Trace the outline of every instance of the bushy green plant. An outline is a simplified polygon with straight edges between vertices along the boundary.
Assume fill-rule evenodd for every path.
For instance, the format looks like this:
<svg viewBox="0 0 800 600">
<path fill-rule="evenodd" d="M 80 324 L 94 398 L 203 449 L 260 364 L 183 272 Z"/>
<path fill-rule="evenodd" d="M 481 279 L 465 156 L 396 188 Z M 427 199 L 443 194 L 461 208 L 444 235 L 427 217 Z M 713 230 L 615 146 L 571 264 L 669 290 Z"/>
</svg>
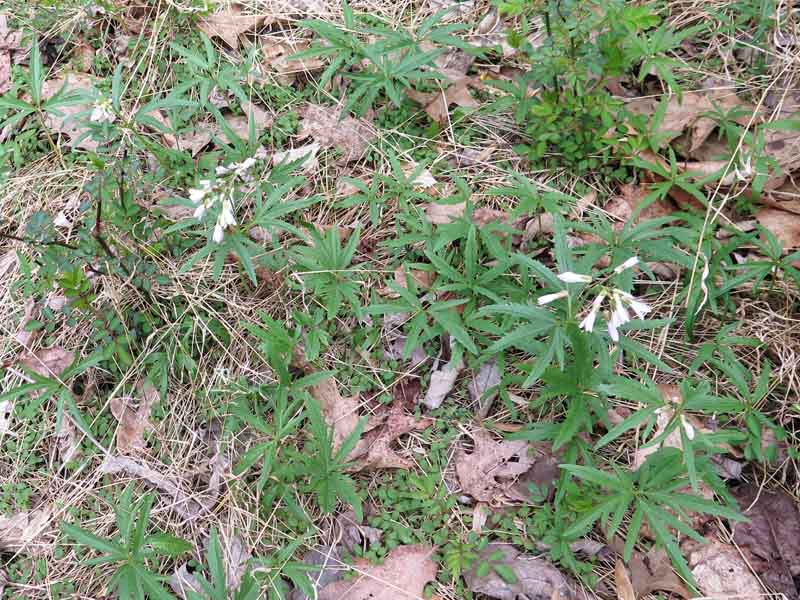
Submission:
<svg viewBox="0 0 800 600">
<path fill-rule="evenodd" d="M 157 600 L 173 600 L 174 596 L 162 585 L 162 578 L 149 566 L 160 557 L 176 557 L 192 549 L 191 544 L 177 537 L 161 533 L 147 534 L 150 513 L 154 499 L 153 494 L 146 494 L 137 501 L 133 501 L 133 484 L 127 487 L 114 508 L 117 519 L 118 535 L 108 539 L 102 538 L 83 528 L 67 523 L 62 523 L 63 532 L 78 543 L 100 553 L 100 556 L 86 560 L 86 564 L 96 565 L 107 564 L 115 565 L 116 569 L 109 583 L 122 600 L 143 600 L 147 597 Z"/>
</svg>

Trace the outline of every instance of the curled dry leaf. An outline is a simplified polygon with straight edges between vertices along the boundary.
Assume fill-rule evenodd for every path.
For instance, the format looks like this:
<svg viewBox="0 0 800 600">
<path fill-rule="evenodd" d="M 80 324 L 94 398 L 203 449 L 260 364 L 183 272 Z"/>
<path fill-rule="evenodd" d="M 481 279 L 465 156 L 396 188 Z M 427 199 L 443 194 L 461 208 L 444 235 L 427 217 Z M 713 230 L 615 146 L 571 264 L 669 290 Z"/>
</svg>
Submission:
<svg viewBox="0 0 800 600">
<path fill-rule="evenodd" d="M 463 367 L 463 362 L 459 360 L 455 365 L 450 362 L 445 362 L 438 368 L 435 367 L 431 374 L 430 383 L 422 403 L 428 408 L 432 410 L 438 408 L 453 388 L 458 377 Z"/>
<path fill-rule="evenodd" d="M 466 203 L 444 204 L 434 202 L 426 204 L 425 209 L 426 215 L 429 223 L 436 225 L 448 224 L 462 217 L 466 208 Z"/>
<path fill-rule="evenodd" d="M 422 599 L 425 585 L 436 577 L 437 566 L 432 557 L 434 548 L 424 545 L 408 545 L 397 547 L 390 552 L 381 565 L 373 565 L 363 559 L 357 559 L 353 565 L 359 575 L 351 580 L 342 580 L 331 583 L 319 590 L 318 600 L 410 600 Z"/>
<path fill-rule="evenodd" d="M 359 418 L 358 410 L 359 406 L 359 396 L 343 397 L 340 393 L 336 381 L 332 378 L 328 378 L 311 387 L 310 392 L 312 396 L 319 404 L 325 420 L 333 430 L 333 450 L 337 451 L 344 441 L 358 426 Z"/>
<path fill-rule="evenodd" d="M 354 472 L 358 471 L 385 468 L 409 469 L 414 466 L 413 461 L 402 457 L 391 447 L 401 435 L 417 430 L 422 430 L 430 426 L 432 420 L 425 418 L 418 418 L 412 415 L 405 414 L 401 403 L 393 403 L 386 416 L 375 419 L 380 425 L 369 425 L 368 429 L 348 458 L 353 461 L 353 465 L 349 470 Z"/>
<path fill-rule="evenodd" d="M 761 586 L 738 551 L 733 547 L 717 541 L 713 541 L 688 554 L 688 560 L 692 574 L 700 591 L 706 596 L 718 598 L 727 598 L 734 597 L 738 600 L 756 600 L 763 598 Z"/>
<path fill-rule="evenodd" d="M 312 549 L 303 555 L 302 563 L 311 568 L 308 575 L 312 585 L 317 594 L 323 588 L 337 581 L 341 581 L 348 570 L 348 565 L 342 561 L 341 548 L 336 546 L 323 545 Z M 288 600 L 316 600 L 316 598 L 307 596 L 301 589 L 295 587 Z"/>
<path fill-rule="evenodd" d="M 337 539 L 341 539 L 341 544 L 351 555 L 358 549 L 364 550 L 371 546 L 379 543 L 383 535 L 383 531 L 377 528 L 363 525 L 356 517 L 355 513 L 351 509 L 337 516 L 335 523 Z"/>
<path fill-rule="evenodd" d="M 512 544 L 489 544 L 481 553 L 471 569 L 465 573 L 464 578 L 471 592 L 500 600 L 515 600 L 522 598 L 548 600 L 556 598 L 563 600 L 570 600 L 576 597 L 573 587 L 564 575 L 548 561 L 540 558 L 521 554 Z M 494 568 L 490 568 L 488 574 L 479 577 L 477 571 L 480 564 L 487 562 L 491 565 L 500 566 L 514 574 L 515 581 L 511 583 L 499 575 Z"/>
<path fill-rule="evenodd" d="M 129 476 L 142 479 L 144 483 L 171 498 L 170 508 L 182 517 L 188 519 L 194 519 L 211 510 L 219 495 L 219 474 L 216 470 L 223 465 L 223 461 L 215 461 L 215 471 L 212 475 L 206 495 L 184 493 L 179 479 L 162 474 L 145 461 L 124 456 L 108 456 L 100 466 L 100 472 L 108 474 L 116 474 L 123 473 Z"/>
<path fill-rule="evenodd" d="M 72 418 L 68 415 L 64 414 L 56 431 L 58 453 L 62 466 L 79 457 L 80 453 L 80 446 L 79 448 L 80 439 L 79 432 Z"/>
<path fill-rule="evenodd" d="M 211 38 L 217 37 L 223 40 L 233 49 L 238 49 L 240 44 L 239 36 L 264 24 L 267 17 L 263 15 L 244 15 L 242 5 L 234 4 L 224 10 L 200 19 L 197 24 L 199 29 Z"/>
<path fill-rule="evenodd" d="M 264 58 L 262 73 L 262 78 L 268 81 L 269 77 L 264 77 L 266 71 L 272 71 L 276 73 L 275 77 L 282 85 L 291 85 L 297 74 L 307 72 L 315 72 L 324 68 L 325 62 L 321 57 L 291 58 L 296 54 L 309 48 L 309 43 L 304 40 L 288 40 L 282 41 L 276 41 L 265 44 L 262 50 Z"/>
<path fill-rule="evenodd" d="M 50 347 L 26 354 L 20 360 L 20 364 L 24 367 L 42 376 L 52 378 L 59 377 L 63 371 L 73 363 L 75 356 L 73 352 L 64 349 L 60 347 Z"/>
<path fill-rule="evenodd" d="M 70 145 L 76 148 L 94 151 L 98 148 L 99 144 L 86 135 L 90 130 L 76 119 L 85 117 L 77 117 L 77 115 L 91 109 L 91 104 L 87 103 L 72 104 L 67 106 L 59 106 L 58 111 L 62 114 L 56 115 L 49 113 L 45 113 L 45 123 L 48 128 L 61 133 L 70 138 Z M 83 93 L 91 96 L 93 87 L 91 78 L 84 74 L 71 74 L 67 76 L 48 80 L 43 83 L 41 93 L 44 100 L 50 99 L 66 85 L 67 93 Z"/>
<path fill-rule="evenodd" d="M 497 360 L 493 359 L 482 364 L 477 373 L 473 373 L 472 379 L 469 384 L 469 390 L 472 401 L 477 406 L 476 415 L 480 418 L 486 417 L 497 394 L 496 387 L 501 383 L 502 377 L 497 365 Z"/>
<path fill-rule="evenodd" d="M 791 249 L 800 248 L 800 209 L 800 201 L 795 200 L 771 204 L 771 206 L 759 208 L 755 215 L 756 219 L 764 228 L 768 230 L 779 240 L 784 244 L 785 249 Z"/>
<path fill-rule="evenodd" d="M 558 476 L 558 467 L 554 457 L 543 448 L 535 447 L 523 440 L 497 442 L 490 432 L 484 429 L 477 429 L 472 433 L 474 448 L 470 454 L 462 449 L 457 454 L 455 460 L 456 472 L 463 491 L 478 501 L 496 505 L 511 502 L 527 501 L 531 498 L 530 486 L 535 486 L 538 493 L 545 497 L 548 495 L 553 481 Z"/>
<path fill-rule="evenodd" d="M 38 332 L 26 330 L 26 327 L 30 321 L 34 319 L 34 312 L 36 305 L 34 298 L 32 296 L 27 298 L 25 303 L 23 317 L 22 317 L 18 331 L 14 337 L 15 341 L 24 347 L 28 347 L 36 336 Z"/>
<path fill-rule="evenodd" d="M 320 143 L 313 143 L 285 151 L 274 153 L 272 159 L 273 165 L 278 165 L 282 163 L 291 163 L 301 159 L 304 159 L 300 167 L 301 172 L 305 174 L 311 174 L 317 169 L 318 163 L 316 156 L 320 149 Z"/>
<path fill-rule="evenodd" d="M 10 516 L 0 516 L 0 552 L 16 553 L 20 552 L 36 556 L 47 554 L 54 547 L 55 533 L 52 527 L 51 518 L 51 511 L 48 507 L 27 511 L 21 511 Z"/>
<path fill-rule="evenodd" d="M 707 81 L 705 89 L 684 94 L 681 100 L 676 95 L 669 98 L 663 119 L 655 132 L 662 134 L 661 141 L 664 145 L 686 132 L 689 138 L 689 151 L 694 150 L 703 144 L 717 125 L 714 119 L 705 115 L 720 110 L 727 112 L 736 107 L 750 107 L 747 114 L 752 114 L 755 108 L 739 98 L 729 88 L 718 86 L 719 82 Z M 656 114 L 661 100 L 652 98 L 638 98 L 628 101 L 627 107 L 632 113 L 650 116 Z M 746 125 L 749 119 L 745 119 L 741 124 Z"/>
<path fill-rule="evenodd" d="M 375 131 L 365 119 L 358 119 L 348 116 L 342 117 L 342 112 L 340 108 L 311 104 L 307 104 L 299 111 L 301 118 L 298 135 L 299 139 L 311 138 L 323 148 L 337 147 L 342 153 L 342 157 L 338 162 L 342 164 L 358 160 L 365 155 L 376 136 Z"/>
<path fill-rule="evenodd" d="M 800 591 L 795 587 L 794 578 L 800 575 L 800 510 L 794 498 L 782 490 L 770 491 L 762 490 L 753 485 L 748 484 L 734 488 L 733 493 L 743 514 L 750 520 L 733 525 L 733 542 L 750 555 L 748 563 L 769 587 L 793 600 L 800 598 Z"/>
<path fill-rule="evenodd" d="M 115 398 L 111 400 L 111 411 L 119 423 L 116 435 L 116 445 L 118 453 L 127 454 L 139 452 L 146 448 L 146 443 L 142 435 L 152 427 L 149 420 L 152 407 L 159 399 L 159 393 L 150 382 L 141 383 L 137 383 L 137 391 L 141 398 L 138 409 L 133 409 L 134 399 L 129 397 Z"/>
<path fill-rule="evenodd" d="M 225 569 L 225 575 L 226 589 L 230 594 L 234 594 L 247 570 L 247 564 L 252 556 L 243 543 L 240 537 L 236 535 L 226 535 L 220 534 L 218 538 L 222 552 L 221 558 Z M 181 600 L 195 598 L 189 594 L 199 594 L 204 598 L 204 590 L 196 578 L 188 571 L 188 563 L 183 563 L 170 578 L 169 585 Z M 210 538 L 207 538 L 205 544 L 207 548 Z"/>
<path fill-rule="evenodd" d="M 687 600 L 691 595 L 679 576 L 673 570 L 672 563 L 664 550 L 653 547 L 646 555 L 638 552 L 634 552 L 628 565 L 631 582 L 636 598 L 641 598 L 649 595 L 657 591 L 668 591 Z M 622 554 L 624 545 L 623 541 L 619 538 L 615 538 L 611 544 L 618 554 Z"/>
<path fill-rule="evenodd" d="M 616 589 L 618 600 L 636 600 L 636 595 L 632 585 L 628 571 L 624 563 L 618 558 L 615 563 L 614 575 Z"/>
<path fill-rule="evenodd" d="M 437 275 L 435 271 L 426 271 L 415 269 L 411 269 L 408 274 L 414 282 L 418 289 L 425 290 L 429 289 L 435 281 Z M 402 264 L 394 270 L 394 280 L 397 285 L 404 288 L 407 288 L 406 276 L 407 272 L 406 271 L 405 265 Z"/>
<path fill-rule="evenodd" d="M 423 106 L 425 111 L 433 121 L 445 125 L 449 120 L 449 106 L 454 105 L 466 108 L 476 108 L 481 105 L 470 95 L 469 85 L 473 79 L 467 77 L 462 77 L 452 82 L 445 90 L 433 92 L 419 92 L 411 89 L 408 94 L 411 99 Z"/>
<path fill-rule="evenodd" d="M 420 171 L 410 183 L 417 188 L 424 189 L 429 188 L 436 185 L 437 181 L 432 175 L 429 169 L 425 168 Z M 418 164 L 412 161 L 403 164 L 402 171 L 406 177 L 412 176 L 418 168 Z"/>
</svg>

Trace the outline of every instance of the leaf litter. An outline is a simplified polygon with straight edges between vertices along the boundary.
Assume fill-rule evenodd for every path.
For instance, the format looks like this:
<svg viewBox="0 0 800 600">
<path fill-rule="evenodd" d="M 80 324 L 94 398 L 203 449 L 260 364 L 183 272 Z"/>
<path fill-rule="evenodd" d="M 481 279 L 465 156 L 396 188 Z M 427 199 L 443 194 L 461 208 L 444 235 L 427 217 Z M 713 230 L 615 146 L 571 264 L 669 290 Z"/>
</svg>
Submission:
<svg viewBox="0 0 800 600">
<path fill-rule="evenodd" d="M 533 600 L 550 600 L 558 597 L 564 600 L 572 600 L 578 597 L 571 582 L 551 563 L 541 558 L 523 554 L 511 544 L 498 543 L 487 545 L 471 569 L 464 574 L 464 578 L 469 588 L 473 593 L 480 594 L 499 600 L 516 600 L 520 598 L 527 598 Z M 489 562 L 488 573 L 479 574 L 480 565 Z"/>
<path fill-rule="evenodd" d="M 150 382 L 138 382 L 136 388 L 140 398 L 138 408 L 134 409 L 135 399 L 130 397 L 119 397 L 112 399 L 110 405 L 112 413 L 119 422 L 119 426 L 116 433 L 116 447 L 118 452 L 124 454 L 131 454 L 143 451 L 147 447 L 143 435 L 153 427 L 149 420 L 152 406 L 159 401 L 159 393 Z"/>
<path fill-rule="evenodd" d="M 472 435 L 474 446 L 472 452 L 461 450 L 456 454 L 455 461 L 456 472 L 463 491 L 478 501 L 487 503 L 493 506 L 528 501 L 531 496 L 530 485 L 535 486 L 537 494 L 546 498 L 558 474 L 558 463 L 544 446 L 535 446 L 528 442 L 520 440 L 512 441 L 496 441 L 490 432 L 484 429 L 474 429 Z"/>
<path fill-rule="evenodd" d="M 427 428 L 431 423 L 430 419 L 416 417 L 405 413 L 402 403 L 395 401 L 391 407 L 382 407 L 368 418 L 362 437 L 348 456 L 348 460 L 353 463 L 349 470 L 354 472 L 374 469 L 389 468 L 410 469 L 414 463 L 398 454 L 394 446 L 399 437 L 410 432 Z M 344 441 L 358 426 L 360 402 L 358 396 L 344 397 L 339 392 L 338 385 L 334 379 L 328 378 L 310 388 L 311 395 L 320 405 L 324 418 L 333 431 L 333 448 L 338 449 Z"/>
<path fill-rule="evenodd" d="M 301 119 L 297 136 L 301 140 L 311 137 L 322 148 L 338 148 L 342 154 L 338 164 L 344 164 L 361 159 L 369 149 L 371 142 L 376 139 L 376 132 L 366 120 L 343 115 L 339 109 L 313 104 L 307 104 L 299 110 Z"/>
<path fill-rule="evenodd" d="M 399 546 L 390 551 L 381 565 L 374 565 L 364 559 L 356 559 L 352 565 L 357 574 L 353 580 L 341 580 L 330 583 L 318 591 L 317 600 L 341 600 L 345 598 L 349 600 L 416 600 L 423 597 L 425 585 L 436 578 L 437 565 L 433 558 L 434 548 L 425 544 Z"/>
</svg>

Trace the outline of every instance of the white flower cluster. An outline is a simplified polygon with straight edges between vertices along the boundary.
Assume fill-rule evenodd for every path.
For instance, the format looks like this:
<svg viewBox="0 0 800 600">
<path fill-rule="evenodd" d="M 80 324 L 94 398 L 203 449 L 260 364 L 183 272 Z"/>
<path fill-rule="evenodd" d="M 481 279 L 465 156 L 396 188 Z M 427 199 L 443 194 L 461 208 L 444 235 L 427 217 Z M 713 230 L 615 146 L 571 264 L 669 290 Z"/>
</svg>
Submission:
<svg viewBox="0 0 800 600">
<path fill-rule="evenodd" d="M 221 243 L 224 239 L 226 229 L 237 224 L 233 209 L 233 196 L 236 178 L 245 181 L 250 181 L 250 171 L 260 157 L 259 152 L 254 156 L 246 159 L 240 163 L 232 163 L 226 166 L 217 166 L 215 172 L 219 180 L 215 183 L 208 179 L 200 180 L 198 188 L 189 189 L 189 198 L 196 206 L 193 216 L 198 219 L 202 219 L 206 212 L 219 203 L 221 206 L 212 235 L 213 242 Z"/>
<path fill-rule="evenodd" d="M 116 116 L 113 111 L 112 102 L 108 99 L 103 99 L 94 104 L 90 117 L 90 121 L 96 123 L 112 123 L 116 120 Z"/>
<path fill-rule="evenodd" d="M 616 343 L 619 339 L 618 328 L 631 320 L 629 308 L 642 320 L 652 310 L 649 305 L 637 299 L 632 295 L 617 288 L 610 289 L 602 287 L 594 299 L 588 313 L 580 323 L 579 328 L 588 332 L 592 332 L 599 312 L 603 305 L 605 298 L 609 299 L 611 310 L 610 316 L 607 320 L 607 326 L 610 337 Z M 558 275 L 558 279 L 565 283 L 582 283 L 587 284 L 593 281 L 591 276 L 567 271 Z M 569 295 L 568 290 L 563 290 L 558 292 L 541 296 L 538 300 L 538 305 L 545 305 Z M 618 274 L 640 263 L 638 257 L 632 257 L 615 268 L 613 273 Z"/>
</svg>

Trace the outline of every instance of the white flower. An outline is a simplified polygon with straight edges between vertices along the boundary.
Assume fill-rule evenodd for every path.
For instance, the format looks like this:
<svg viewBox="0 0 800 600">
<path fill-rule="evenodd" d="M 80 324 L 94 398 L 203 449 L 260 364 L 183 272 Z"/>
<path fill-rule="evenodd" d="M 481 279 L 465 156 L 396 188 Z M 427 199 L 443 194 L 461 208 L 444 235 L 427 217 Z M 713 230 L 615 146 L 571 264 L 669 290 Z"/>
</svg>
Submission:
<svg viewBox="0 0 800 600">
<path fill-rule="evenodd" d="M 614 313 L 617 317 L 617 321 L 618 325 L 624 324 L 630 321 L 630 316 L 623 302 L 622 297 L 619 291 L 615 290 L 613 294 L 614 300 Z"/>
<path fill-rule="evenodd" d="M 611 316 L 607 324 L 609 335 L 614 342 L 619 342 L 619 336 L 618 327 L 630 321 L 630 316 L 623 303 L 620 294 L 618 290 L 614 290 L 613 294 L 614 308 Z"/>
<path fill-rule="evenodd" d="M 635 297 L 628 293 L 618 290 L 619 295 L 624 303 L 631 307 L 640 319 L 644 319 L 647 313 L 651 312 L 652 308 L 647 304 L 635 298 Z"/>
<path fill-rule="evenodd" d="M 751 179 L 755 172 L 752 166 L 750 155 L 740 154 L 738 164 L 734 169 L 734 176 L 740 181 L 747 182 Z"/>
<path fill-rule="evenodd" d="M 557 278 L 563 282 L 568 283 L 589 283 L 592 281 L 592 277 L 588 275 L 583 275 L 568 271 L 558 275 Z"/>
<path fill-rule="evenodd" d="M 193 213 L 193 217 L 197 219 L 202 219 L 202 218 L 205 213 L 206 209 L 206 205 L 204 204 L 199 204 Z"/>
<path fill-rule="evenodd" d="M 211 192 L 211 182 L 208 180 L 202 180 L 199 182 L 200 188 L 191 188 L 189 191 L 189 198 L 193 203 L 198 204 L 205 201 L 206 196 Z M 208 202 L 206 201 L 206 208 L 208 208 Z"/>
<path fill-rule="evenodd" d="M 202 202 L 206 195 L 208 191 L 201 189 L 193 188 L 189 190 L 189 198 L 193 203 L 198 204 Z"/>
<path fill-rule="evenodd" d="M 596 296 L 592 304 L 590 311 L 587 316 L 583 319 L 579 325 L 579 328 L 587 332 L 592 332 L 593 330 L 597 315 L 605 297 L 605 292 L 602 292 Z"/>
<path fill-rule="evenodd" d="M 113 113 L 111 101 L 106 99 L 95 103 L 90 118 L 90 122 L 101 123 L 113 123 L 116 119 L 116 115 Z"/>
<path fill-rule="evenodd" d="M 226 198 L 222 204 L 222 209 L 219 217 L 218 222 L 223 228 L 226 228 L 233 225 L 236 225 L 235 217 L 233 213 L 233 209 L 232 205 L 231 200 Z"/>
<path fill-rule="evenodd" d="M 218 222 L 214 228 L 213 234 L 212 238 L 214 242 L 219 244 L 223 241 L 224 237 L 224 229 Z"/>
<path fill-rule="evenodd" d="M 216 175 L 221 176 L 227 175 L 229 173 L 233 170 L 232 167 L 233 165 L 227 167 L 221 165 L 216 167 L 215 171 Z"/>
<path fill-rule="evenodd" d="M 567 297 L 569 293 L 566 289 L 556 293 L 548 294 L 542 296 L 538 298 L 537 303 L 541 306 L 548 304 L 557 300 L 563 298 Z"/>
<path fill-rule="evenodd" d="M 628 269 L 631 268 L 639 263 L 639 257 L 633 256 L 625 261 L 621 264 L 614 268 L 614 273 L 619 274 Z"/>
<path fill-rule="evenodd" d="M 688 421 L 685 415 L 681 413 L 680 418 L 681 424 L 685 432 L 686 436 L 690 441 L 694 439 L 695 435 L 695 428 Z"/>
</svg>

